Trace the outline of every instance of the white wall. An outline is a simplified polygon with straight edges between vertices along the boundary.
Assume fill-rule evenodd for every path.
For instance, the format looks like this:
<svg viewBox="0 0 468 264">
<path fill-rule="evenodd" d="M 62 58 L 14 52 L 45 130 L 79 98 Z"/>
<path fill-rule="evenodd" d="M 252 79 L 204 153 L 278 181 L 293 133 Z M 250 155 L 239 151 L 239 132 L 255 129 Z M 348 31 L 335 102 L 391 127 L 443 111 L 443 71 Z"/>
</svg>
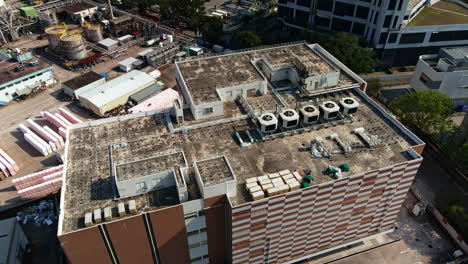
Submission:
<svg viewBox="0 0 468 264">
<path fill-rule="evenodd" d="M 96 87 L 105 83 L 106 82 L 105 78 L 102 78 L 102 79 L 86 85 L 76 90 L 74 90 L 63 84 L 62 83 L 62 88 L 65 93 L 69 96 L 71 97 L 76 96 L 74 97 L 78 100 L 80 95 L 87 92 L 87 91 L 91 90 Z"/>
<path fill-rule="evenodd" d="M 31 86 L 41 82 L 46 82 L 52 79 L 53 79 L 53 73 L 51 70 L 44 72 L 39 75 L 35 75 L 30 80 L 29 78 L 15 83 L 12 85 L 0 91 L 0 101 L 7 102 L 13 100 L 13 95 L 16 91 L 24 88 L 31 85 Z"/>
</svg>

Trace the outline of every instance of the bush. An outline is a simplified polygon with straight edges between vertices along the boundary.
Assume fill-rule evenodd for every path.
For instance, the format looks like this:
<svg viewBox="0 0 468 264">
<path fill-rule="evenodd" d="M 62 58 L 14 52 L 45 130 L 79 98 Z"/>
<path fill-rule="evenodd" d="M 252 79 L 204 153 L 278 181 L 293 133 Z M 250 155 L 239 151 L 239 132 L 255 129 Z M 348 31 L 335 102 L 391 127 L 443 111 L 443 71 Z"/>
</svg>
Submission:
<svg viewBox="0 0 468 264">
<path fill-rule="evenodd" d="M 437 208 L 448 221 L 456 230 L 463 238 L 468 238 L 468 213 L 465 212 L 465 208 L 463 206 L 463 195 L 459 194 L 438 194 L 435 200 Z"/>
</svg>

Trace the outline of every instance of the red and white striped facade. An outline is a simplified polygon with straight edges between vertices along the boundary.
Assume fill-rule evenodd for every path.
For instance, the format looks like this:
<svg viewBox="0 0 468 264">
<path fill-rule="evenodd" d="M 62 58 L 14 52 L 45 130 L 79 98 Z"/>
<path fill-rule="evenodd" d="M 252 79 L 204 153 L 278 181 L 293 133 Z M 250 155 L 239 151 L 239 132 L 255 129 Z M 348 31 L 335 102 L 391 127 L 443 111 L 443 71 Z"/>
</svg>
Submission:
<svg viewBox="0 0 468 264">
<path fill-rule="evenodd" d="M 420 165 L 422 158 L 421 158 L 366 173 L 328 182 L 307 188 L 237 206 L 232 209 L 232 263 L 280 263 L 305 256 L 351 241 L 389 230 L 392 226 Z"/>
</svg>

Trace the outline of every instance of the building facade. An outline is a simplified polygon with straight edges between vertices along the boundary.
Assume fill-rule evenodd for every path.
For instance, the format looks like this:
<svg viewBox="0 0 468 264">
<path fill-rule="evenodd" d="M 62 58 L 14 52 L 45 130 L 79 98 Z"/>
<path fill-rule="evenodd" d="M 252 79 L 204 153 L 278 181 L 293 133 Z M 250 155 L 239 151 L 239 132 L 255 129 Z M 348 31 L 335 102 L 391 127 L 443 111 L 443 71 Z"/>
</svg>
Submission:
<svg viewBox="0 0 468 264">
<path fill-rule="evenodd" d="M 59 219 L 58 238 L 69 260 L 74 263 L 291 263 L 391 232 L 398 213 L 421 162 L 424 143 L 365 94 L 365 82 L 318 45 L 295 43 L 286 45 L 190 61 L 175 68 L 181 71 L 179 82 L 185 82 L 195 100 L 221 100 L 224 114 L 205 120 L 186 118 L 181 122 L 173 122 L 176 116 L 170 111 L 140 113 L 75 124 L 69 128 L 65 153 L 65 171 Z M 245 95 L 223 101 L 215 87 L 234 87 L 264 80 L 268 86 L 264 94 L 246 91 Z M 316 121 L 307 122 L 304 116 L 285 114 L 307 108 L 321 109 Z M 268 62 L 281 78 L 263 77 L 262 64 Z M 276 121 L 275 129 L 266 131 L 262 123 L 266 114 Z M 295 72 L 310 82 L 289 82 L 285 80 Z M 213 61 L 217 63 L 217 72 L 227 78 L 209 75 Z M 280 118 L 298 116 L 294 126 Z M 351 112 L 344 103 L 350 101 L 355 109 Z M 340 103 L 342 110 L 328 106 Z M 187 75 L 189 68 L 199 75 Z M 335 168 L 333 174 L 323 174 L 331 168 Z M 338 82 L 333 81 L 338 72 Z M 191 101 L 185 96 L 186 105 Z M 241 80 L 230 78 L 237 75 Z M 230 67 L 241 65 L 253 67 Z M 250 60 L 255 57 L 263 60 Z"/>
<path fill-rule="evenodd" d="M 0 73 L 0 104 L 6 104 L 11 101 L 19 98 L 24 95 L 30 94 L 32 92 L 48 87 L 56 82 L 54 76 L 53 67 L 39 60 L 37 65 L 31 65 L 27 61 L 23 69 L 19 69 L 15 62 L 13 63 L 1 72 Z"/>
<path fill-rule="evenodd" d="M 413 76 L 411 80 L 411 85 L 416 91 L 433 90 L 438 91 L 449 96 L 453 101 L 455 105 L 464 104 L 468 104 L 468 47 L 460 47 L 458 48 L 441 48 L 438 54 L 426 55 L 420 56 Z"/>
<path fill-rule="evenodd" d="M 28 244 L 28 240 L 23 231 L 20 225 L 16 220 L 16 218 L 9 218 L 0 221 L 0 263 L 11 264 L 19 264 L 23 263 L 24 258 Z"/>
<path fill-rule="evenodd" d="M 342 0 L 331 1 L 325 0 L 280 0 L 278 4 L 278 15 L 287 25 L 297 28 L 315 28 L 350 33 L 364 38 L 375 48 L 382 59 L 390 64 L 416 64 L 418 55 L 437 52 L 440 47 L 468 45 L 468 20 L 466 16 L 468 12 L 466 7 L 451 2 L 432 0 L 350 0 L 346 1 Z M 394 58 L 398 52 L 398 61 Z"/>
</svg>

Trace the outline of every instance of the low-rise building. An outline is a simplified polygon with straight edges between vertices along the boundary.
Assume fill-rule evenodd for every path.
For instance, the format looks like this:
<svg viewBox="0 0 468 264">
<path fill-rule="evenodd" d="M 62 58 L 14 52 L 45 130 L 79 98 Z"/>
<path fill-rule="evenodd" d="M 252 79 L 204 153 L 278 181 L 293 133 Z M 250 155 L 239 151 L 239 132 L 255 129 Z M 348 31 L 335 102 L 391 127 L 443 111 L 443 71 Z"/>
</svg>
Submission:
<svg viewBox="0 0 468 264">
<path fill-rule="evenodd" d="M 77 21 L 81 23 L 81 22 L 90 21 L 92 17 L 96 14 L 98 8 L 94 5 L 84 2 L 79 2 L 63 7 L 63 10 L 66 12 L 71 16 Z"/>
<path fill-rule="evenodd" d="M 455 105 L 464 104 L 468 104 L 468 46 L 462 47 L 444 48 L 440 49 L 439 54 L 424 55 L 420 56 L 413 76 L 411 80 L 412 87 L 417 91 L 430 90 L 438 91 L 449 96 L 453 101 Z"/>
<path fill-rule="evenodd" d="M 109 51 L 111 51 L 117 48 L 118 46 L 118 41 L 114 40 L 110 38 L 107 38 L 103 40 L 99 42 L 98 41 L 98 46 L 99 46 Z"/>
<path fill-rule="evenodd" d="M 127 72 L 128 72 L 134 69 L 139 68 L 137 67 L 143 63 L 144 62 L 140 60 L 132 57 L 129 58 L 128 58 L 119 62 L 119 67 L 122 71 Z"/>
<path fill-rule="evenodd" d="M 89 109 L 99 116 L 104 116 L 105 113 L 119 106 L 126 104 L 128 101 L 129 97 L 137 92 L 142 90 L 147 87 L 154 84 L 156 80 L 144 72 L 135 70 L 111 80 L 104 84 L 98 86 L 80 95 L 80 104 L 84 107 Z"/>
<path fill-rule="evenodd" d="M 52 66 L 33 56 L 33 61 L 24 61 L 20 63 L 6 61 L 0 62 L 1 66 L 0 75 L 0 104 L 4 105 L 13 100 L 17 99 L 34 91 L 48 87 L 56 82 L 53 71 L 53 66 Z"/>
<path fill-rule="evenodd" d="M 73 98 L 78 100 L 80 95 L 88 91 L 93 89 L 98 86 L 104 84 L 107 80 L 102 76 L 92 71 L 91 71 L 84 74 L 62 83 L 62 88 L 65 94 Z"/>
<path fill-rule="evenodd" d="M 16 218 L 7 218 L 9 219 L 0 220 L 0 263 L 5 264 L 19 264 L 23 263 L 23 258 L 26 252 L 26 248 L 28 244 L 28 240 L 19 224 L 16 220 Z"/>
<path fill-rule="evenodd" d="M 141 103 L 146 100 L 161 92 L 162 88 L 164 88 L 164 84 L 161 82 L 157 82 L 152 85 L 151 85 L 144 89 L 130 96 L 130 101 L 132 105 L 136 105 Z"/>
</svg>

